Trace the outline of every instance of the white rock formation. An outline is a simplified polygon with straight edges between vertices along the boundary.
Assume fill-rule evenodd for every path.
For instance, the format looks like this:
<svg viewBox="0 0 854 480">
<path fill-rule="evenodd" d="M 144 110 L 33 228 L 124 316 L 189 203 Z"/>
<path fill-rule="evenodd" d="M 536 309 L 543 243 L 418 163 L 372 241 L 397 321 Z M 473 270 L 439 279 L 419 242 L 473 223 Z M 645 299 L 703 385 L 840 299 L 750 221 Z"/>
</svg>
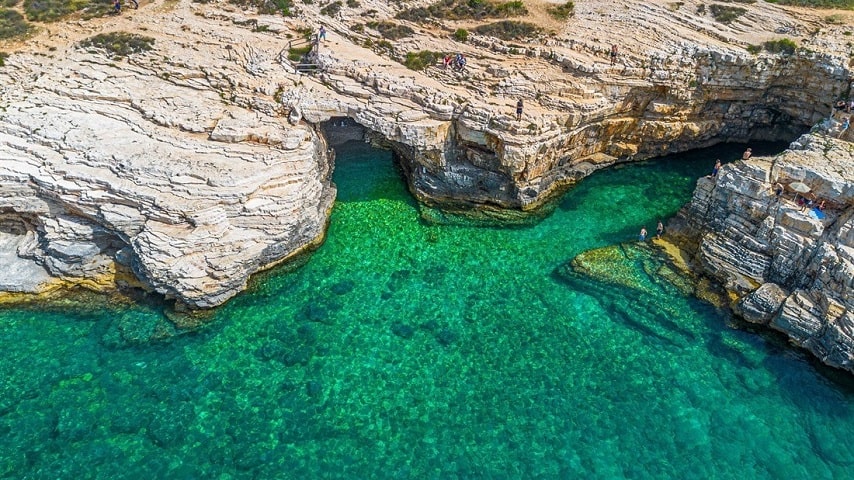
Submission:
<svg viewBox="0 0 854 480">
<path fill-rule="evenodd" d="M 539 4 L 525 20 L 538 22 L 553 32 L 513 43 L 474 34 L 468 43 L 457 42 L 433 25 L 392 20 L 407 5 L 367 0 L 343 7 L 334 19 L 323 16 L 317 4 L 294 5 L 295 18 L 256 14 L 227 3 L 163 2 L 155 0 L 129 15 L 62 24 L 62 29 L 46 28 L 11 51 L 0 76 L 0 225 L 9 224 L 1 254 L 31 261 L 51 275 L 73 283 L 97 281 L 107 287 L 127 265 L 143 284 L 196 309 L 220 304 L 240 290 L 250 274 L 285 259 L 321 238 L 334 192 L 329 180 L 331 163 L 317 123 L 348 116 L 399 153 L 413 193 L 424 202 L 467 212 L 518 212 L 534 209 L 577 179 L 611 164 L 729 141 L 790 138 L 823 117 L 850 77 L 843 25 L 815 29 L 817 16 L 763 2 L 747 5 L 746 17 L 726 26 L 696 13 L 701 1 L 659 4 L 633 0 L 579 2 L 572 19 L 556 23 Z M 125 31 L 154 37 L 154 50 L 125 59 L 107 59 L 102 52 L 81 50 L 80 41 L 104 31 Z M 309 59 L 320 67 L 316 75 L 301 75 L 287 60 L 289 43 L 324 23 L 329 37 Z M 457 73 L 432 66 L 419 73 L 400 65 L 406 54 L 425 49 L 464 53 L 470 58 L 466 72 Z M 744 47 L 777 37 L 781 28 L 806 47 L 794 55 L 751 54 Z M 366 19 L 408 23 L 416 33 L 385 47 Z M 11 290 L 39 290 L 44 273 L 17 261 L 28 280 L 0 279 Z M 618 65 L 609 65 L 607 51 L 616 40 L 622 45 Z M 522 121 L 515 120 L 512 109 L 518 98 L 526 99 Z"/>
</svg>

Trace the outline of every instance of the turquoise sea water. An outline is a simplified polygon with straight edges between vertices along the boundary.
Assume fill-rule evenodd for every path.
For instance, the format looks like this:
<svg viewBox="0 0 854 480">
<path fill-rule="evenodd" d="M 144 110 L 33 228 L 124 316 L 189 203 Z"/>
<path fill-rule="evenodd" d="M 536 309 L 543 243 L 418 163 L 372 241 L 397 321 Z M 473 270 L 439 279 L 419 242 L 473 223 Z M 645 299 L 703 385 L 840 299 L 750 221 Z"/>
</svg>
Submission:
<svg viewBox="0 0 854 480">
<path fill-rule="evenodd" d="M 723 147 L 596 173 L 567 194 L 552 215 L 534 227 L 505 229 L 432 226 L 420 223 L 418 210 L 394 168 L 389 153 L 354 144 L 339 152 L 335 178 L 340 190 L 326 243 L 299 270 L 265 272 L 249 290 L 218 310 L 207 327 L 165 341 L 135 342 L 167 327 L 156 303 L 127 306 L 75 299 L 49 307 L 0 309 L 0 478 L 169 478 L 173 479 L 288 478 L 488 478 L 802 478 L 819 479 L 850 478 L 854 472 L 854 387 L 849 376 L 817 365 L 773 335 L 760 335 L 732 327 L 732 318 L 710 306 L 651 285 L 645 294 L 580 279 L 569 283 L 558 278 L 554 270 L 584 250 L 634 239 L 641 225 L 654 232 L 656 219 L 669 217 L 689 198 L 696 178 L 708 171 L 716 158 L 737 158 L 741 147 Z"/>
</svg>

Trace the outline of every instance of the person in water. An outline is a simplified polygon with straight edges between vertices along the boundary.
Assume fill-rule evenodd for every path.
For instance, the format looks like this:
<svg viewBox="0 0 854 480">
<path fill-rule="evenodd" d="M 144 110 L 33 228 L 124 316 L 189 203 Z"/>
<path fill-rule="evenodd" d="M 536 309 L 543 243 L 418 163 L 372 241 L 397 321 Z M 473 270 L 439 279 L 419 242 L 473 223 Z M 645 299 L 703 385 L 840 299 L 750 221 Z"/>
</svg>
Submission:
<svg viewBox="0 0 854 480">
<path fill-rule="evenodd" d="M 639 239 L 639 241 L 645 241 L 647 235 L 647 231 L 645 227 L 646 226 L 642 227 L 642 228 L 638 237 Z"/>
</svg>

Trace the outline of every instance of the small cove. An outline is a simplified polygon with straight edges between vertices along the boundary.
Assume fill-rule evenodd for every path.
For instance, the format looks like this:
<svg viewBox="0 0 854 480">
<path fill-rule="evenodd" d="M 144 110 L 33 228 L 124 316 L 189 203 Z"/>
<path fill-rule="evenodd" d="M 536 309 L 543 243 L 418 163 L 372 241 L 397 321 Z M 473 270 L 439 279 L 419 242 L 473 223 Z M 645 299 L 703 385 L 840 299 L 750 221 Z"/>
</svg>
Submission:
<svg viewBox="0 0 854 480">
<path fill-rule="evenodd" d="M 819 366 L 775 337 L 732 328 L 729 315 L 697 300 L 655 291 L 644 299 L 613 286 L 560 283 L 552 272 L 582 251 L 634 239 L 642 225 L 653 232 L 656 220 L 671 217 L 690 197 L 696 178 L 710 170 L 715 158 L 738 159 L 743 146 L 723 146 L 597 172 L 562 197 L 554 213 L 533 227 L 497 228 L 428 225 L 419 221 L 418 208 L 392 165 L 391 154 L 355 142 L 340 149 L 334 177 L 339 190 L 327 240 L 301 268 L 288 272 L 280 269 L 260 275 L 250 290 L 216 311 L 214 321 L 198 331 L 160 343 L 138 344 L 115 340 L 139 323 L 155 328 L 162 317 L 156 306 L 92 304 L 0 310 L 0 369 L 0 478 L 846 478 L 854 469 L 854 455 L 848 445 L 854 426 L 854 384 L 849 377 Z M 757 155 L 779 151 L 769 145 L 753 147 Z"/>
</svg>

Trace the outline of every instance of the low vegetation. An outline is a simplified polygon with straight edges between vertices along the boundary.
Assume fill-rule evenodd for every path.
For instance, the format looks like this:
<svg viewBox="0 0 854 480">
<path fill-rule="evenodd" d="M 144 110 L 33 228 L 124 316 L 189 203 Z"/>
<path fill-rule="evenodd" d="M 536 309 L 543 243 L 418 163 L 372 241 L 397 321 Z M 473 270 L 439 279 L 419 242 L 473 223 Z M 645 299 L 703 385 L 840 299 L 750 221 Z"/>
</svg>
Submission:
<svg viewBox="0 0 854 480">
<path fill-rule="evenodd" d="M 414 30 L 410 27 L 392 22 L 382 21 L 384 22 L 370 22 L 366 24 L 369 27 L 376 29 L 380 34 L 383 37 L 390 40 L 397 40 L 414 35 Z"/>
<path fill-rule="evenodd" d="M 837 8 L 854 10 L 854 0 L 765 0 L 769 3 L 773 3 L 783 5 L 801 6 L 819 8 Z"/>
<path fill-rule="evenodd" d="M 490 0 L 441 0 L 427 7 L 416 7 L 399 12 L 396 17 L 400 19 L 419 22 L 431 19 L 456 20 L 470 19 L 503 18 L 525 15 L 529 12 L 523 2 L 518 0 L 503 2 L 498 2 Z"/>
<path fill-rule="evenodd" d="M 0 0 L 0 8 L 7 8 L 15 6 L 19 1 L 20 0 Z"/>
<path fill-rule="evenodd" d="M 5 60 L 8 58 L 9 54 L 5 52 L 0 52 L 0 67 L 5 66 Z"/>
<path fill-rule="evenodd" d="M 244 8 L 253 8 L 260 14 L 280 14 L 284 16 L 294 16 L 296 12 L 293 9 L 293 0 L 228 0 L 231 4 L 243 7 Z"/>
<path fill-rule="evenodd" d="M 336 0 L 328 4 L 320 9 L 320 13 L 329 17 L 333 17 L 339 13 L 342 9 L 343 5 L 341 1 Z"/>
<path fill-rule="evenodd" d="M 535 25 L 525 22 L 505 20 L 476 27 L 475 30 L 479 34 L 496 37 L 502 40 L 514 40 L 533 37 L 540 32 L 539 28 Z"/>
<path fill-rule="evenodd" d="M 558 20 L 566 20 L 574 15 L 574 8 L 575 6 L 573 1 L 568 1 L 561 5 L 552 6 L 547 9 L 547 12 L 554 18 Z"/>
<path fill-rule="evenodd" d="M 48 22 L 53 22 L 61 19 L 66 16 L 76 12 L 81 12 L 82 18 L 87 19 L 106 15 L 113 11 L 112 0 L 24 0 L 23 7 L 26 18 L 31 21 Z"/>
<path fill-rule="evenodd" d="M 409 69 L 418 71 L 423 70 L 429 66 L 437 63 L 443 57 L 442 53 L 428 50 L 422 50 L 424 51 L 412 52 L 408 52 L 403 63 Z"/>
<path fill-rule="evenodd" d="M 797 44 L 792 40 L 787 38 L 782 39 L 767 41 L 762 44 L 762 45 L 765 50 L 771 53 L 779 53 L 791 55 L 795 52 L 797 48 Z"/>
<path fill-rule="evenodd" d="M 729 24 L 736 20 L 747 12 L 746 8 L 717 4 L 712 4 L 709 8 L 710 11 L 715 20 L 721 23 Z"/>
<path fill-rule="evenodd" d="M 30 26 L 18 11 L 6 9 L 0 9 L 0 39 L 9 39 L 26 34 L 30 30 Z"/>
<path fill-rule="evenodd" d="M 770 53 L 791 55 L 797 50 L 798 46 L 793 40 L 786 38 L 768 41 L 767 41 L 760 45 L 749 45 L 746 47 L 747 51 L 755 55 L 764 50 Z"/>
<path fill-rule="evenodd" d="M 80 42 L 80 47 L 88 51 L 98 53 L 102 52 L 111 58 L 119 58 L 148 51 L 153 48 L 154 40 L 153 38 L 126 32 L 110 32 L 96 35 Z"/>
<path fill-rule="evenodd" d="M 305 45 L 307 46 L 289 48 L 288 53 L 288 59 L 295 62 L 300 62 L 306 54 L 310 52 L 312 48 L 312 45 Z"/>
<path fill-rule="evenodd" d="M 468 40 L 469 32 L 465 29 L 460 28 L 455 31 L 453 35 L 454 39 L 460 42 L 464 42 Z"/>
</svg>

